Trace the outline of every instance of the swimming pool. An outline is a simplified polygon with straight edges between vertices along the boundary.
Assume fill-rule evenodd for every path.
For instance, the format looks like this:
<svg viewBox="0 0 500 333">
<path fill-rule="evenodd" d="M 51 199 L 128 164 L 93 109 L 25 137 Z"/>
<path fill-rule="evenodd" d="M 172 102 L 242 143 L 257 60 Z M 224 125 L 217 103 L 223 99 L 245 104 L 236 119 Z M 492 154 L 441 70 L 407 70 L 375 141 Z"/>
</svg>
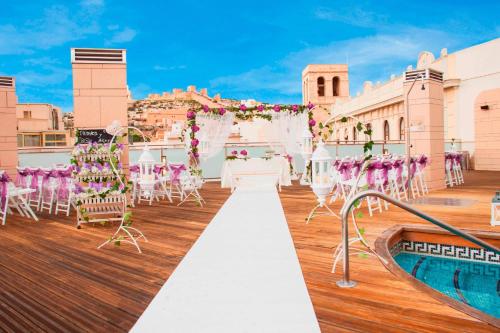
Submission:
<svg viewBox="0 0 500 333">
<path fill-rule="evenodd" d="M 396 225 L 383 233 L 375 242 L 376 252 L 385 260 L 384 265 L 399 278 L 409 281 L 415 288 L 456 309 L 499 328 L 500 328 L 500 254 L 479 247 L 469 241 L 436 227 L 431 227 L 415 225 Z M 496 248 L 500 247 L 500 233 L 488 231 L 466 230 L 470 234 L 487 242 Z"/>
<path fill-rule="evenodd" d="M 400 252 L 394 258 L 397 263 L 409 274 L 433 288 L 446 295 L 497 318 L 500 318 L 500 264 L 461 260 L 450 258 L 428 256 L 415 253 Z"/>
</svg>

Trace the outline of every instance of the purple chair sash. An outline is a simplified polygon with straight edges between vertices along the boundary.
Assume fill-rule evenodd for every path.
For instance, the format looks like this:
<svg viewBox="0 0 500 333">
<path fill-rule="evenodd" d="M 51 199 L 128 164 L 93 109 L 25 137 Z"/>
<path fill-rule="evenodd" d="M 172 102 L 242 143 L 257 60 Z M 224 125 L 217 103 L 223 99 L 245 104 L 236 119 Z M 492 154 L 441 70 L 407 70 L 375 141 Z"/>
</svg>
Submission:
<svg viewBox="0 0 500 333">
<path fill-rule="evenodd" d="M 0 189 L 1 193 L 0 208 L 3 210 L 5 206 L 7 203 L 7 185 L 10 180 L 10 177 L 4 172 L 0 177 Z"/>
<path fill-rule="evenodd" d="M 367 182 L 370 187 L 373 187 L 375 184 L 375 174 L 376 170 L 380 170 L 384 169 L 383 163 L 380 161 L 374 161 L 370 163 L 367 168 Z"/>
<path fill-rule="evenodd" d="M 66 170 L 56 170 L 57 174 L 58 182 L 59 186 L 57 196 L 58 194 L 58 199 L 68 199 L 69 197 L 68 178 L 71 178 L 72 172 L 72 168 L 70 168 Z"/>
<path fill-rule="evenodd" d="M 179 184 L 180 180 L 180 175 L 184 170 L 185 172 L 186 168 L 184 164 L 169 164 L 170 173 L 169 174 L 170 182 L 174 184 Z"/>
<path fill-rule="evenodd" d="M 16 179 L 16 183 L 15 183 L 17 187 L 26 188 L 26 183 L 28 175 L 30 175 L 30 172 L 26 169 L 19 169 L 18 172 Z"/>
<path fill-rule="evenodd" d="M 341 176 L 341 180 L 344 181 L 351 179 L 351 172 L 353 165 L 351 161 L 341 161 L 337 167 L 337 170 Z"/>
</svg>

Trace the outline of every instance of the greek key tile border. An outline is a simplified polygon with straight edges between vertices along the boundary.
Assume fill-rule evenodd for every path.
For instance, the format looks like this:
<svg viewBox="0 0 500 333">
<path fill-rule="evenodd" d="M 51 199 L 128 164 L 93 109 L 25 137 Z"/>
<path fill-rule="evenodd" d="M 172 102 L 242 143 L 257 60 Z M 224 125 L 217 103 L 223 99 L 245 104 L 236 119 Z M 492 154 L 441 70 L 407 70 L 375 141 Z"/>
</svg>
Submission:
<svg viewBox="0 0 500 333">
<path fill-rule="evenodd" d="M 454 245 L 433 243 L 403 240 L 402 240 L 390 248 L 391 255 L 395 256 L 401 252 L 425 254 L 431 256 L 445 257 L 466 260 L 489 263 L 500 264 L 500 255 L 493 252 L 482 249 L 472 248 L 464 246 L 458 246 Z"/>
</svg>

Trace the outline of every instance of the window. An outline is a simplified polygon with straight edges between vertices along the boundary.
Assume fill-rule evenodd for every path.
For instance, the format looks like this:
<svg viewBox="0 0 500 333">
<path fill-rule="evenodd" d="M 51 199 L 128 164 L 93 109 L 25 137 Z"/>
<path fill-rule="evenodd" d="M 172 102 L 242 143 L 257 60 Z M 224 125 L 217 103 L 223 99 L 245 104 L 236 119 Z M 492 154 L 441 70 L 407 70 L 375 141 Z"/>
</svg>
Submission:
<svg viewBox="0 0 500 333">
<path fill-rule="evenodd" d="M 56 146 L 66 146 L 67 144 L 66 139 L 66 135 L 64 134 L 51 133 L 49 134 L 44 134 L 44 146 L 49 146 L 47 147 Z"/>
<path fill-rule="evenodd" d="M 323 77 L 319 77 L 317 80 L 318 92 L 318 96 L 325 96 L 325 81 Z"/>
<path fill-rule="evenodd" d="M 23 111 L 23 118 L 26 119 L 31 119 L 32 116 L 31 111 Z"/>
<path fill-rule="evenodd" d="M 40 147 L 41 145 L 41 136 L 38 134 L 26 134 L 24 135 L 23 146 L 28 147 Z"/>
<path fill-rule="evenodd" d="M 384 141 L 389 141 L 390 139 L 389 127 L 389 123 L 386 119 L 384 122 L 383 134 L 384 132 Z"/>
<path fill-rule="evenodd" d="M 339 77 L 335 76 L 332 80 L 333 97 L 334 96 L 339 96 L 339 84 L 340 82 Z"/>
<path fill-rule="evenodd" d="M 17 137 L 17 146 L 19 147 L 23 147 L 23 136 L 22 134 L 18 134 Z"/>
<path fill-rule="evenodd" d="M 399 139 L 401 140 L 405 140 L 405 128 L 404 119 L 405 118 L 401 117 L 399 123 Z"/>
<path fill-rule="evenodd" d="M 352 132 L 353 143 L 354 142 L 358 141 L 357 140 L 357 131 L 356 127 L 353 127 Z"/>
</svg>

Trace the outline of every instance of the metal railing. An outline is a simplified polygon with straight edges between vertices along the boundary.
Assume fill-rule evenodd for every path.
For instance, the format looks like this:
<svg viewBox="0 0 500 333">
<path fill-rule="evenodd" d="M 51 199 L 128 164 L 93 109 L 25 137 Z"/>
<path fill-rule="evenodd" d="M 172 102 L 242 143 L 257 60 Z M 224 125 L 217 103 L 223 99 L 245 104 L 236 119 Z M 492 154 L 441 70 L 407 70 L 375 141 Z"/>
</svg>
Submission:
<svg viewBox="0 0 500 333">
<path fill-rule="evenodd" d="M 350 280 L 349 263 L 349 246 L 348 221 L 349 213 L 352 207 L 357 201 L 369 196 L 378 197 L 415 215 L 433 224 L 473 243 L 485 249 L 493 252 L 499 254 L 500 250 L 496 247 L 466 232 L 460 230 L 444 222 L 440 221 L 409 205 L 380 192 L 372 190 L 368 190 L 359 193 L 346 202 L 341 210 L 342 226 L 342 236 L 343 258 L 343 280 L 337 281 L 337 285 L 340 287 L 348 288 L 356 286 L 356 282 Z"/>
</svg>

